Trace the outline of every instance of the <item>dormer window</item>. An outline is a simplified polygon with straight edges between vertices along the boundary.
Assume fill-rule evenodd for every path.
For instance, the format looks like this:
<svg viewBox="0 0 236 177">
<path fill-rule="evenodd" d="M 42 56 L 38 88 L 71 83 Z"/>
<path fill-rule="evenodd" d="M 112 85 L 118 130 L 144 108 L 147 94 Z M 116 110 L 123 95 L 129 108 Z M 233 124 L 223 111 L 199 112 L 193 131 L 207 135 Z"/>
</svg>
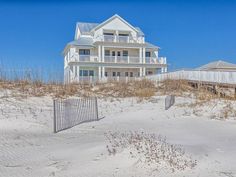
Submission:
<svg viewBox="0 0 236 177">
<path fill-rule="evenodd" d="M 119 33 L 118 38 L 119 42 L 126 42 L 124 43 L 129 42 L 129 34 L 127 33 Z"/>
<path fill-rule="evenodd" d="M 115 34 L 111 33 L 102 33 L 105 35 L 109 35 L 113 36 Z"/>
<path fill-rule="evenodd" d="M 105 32 L 103 33 L 104 39 L 104 41 L 113 42 L 114 42 L 115 37 L 114 34 L 115 33 L 109 32 Z"/>
</svg>

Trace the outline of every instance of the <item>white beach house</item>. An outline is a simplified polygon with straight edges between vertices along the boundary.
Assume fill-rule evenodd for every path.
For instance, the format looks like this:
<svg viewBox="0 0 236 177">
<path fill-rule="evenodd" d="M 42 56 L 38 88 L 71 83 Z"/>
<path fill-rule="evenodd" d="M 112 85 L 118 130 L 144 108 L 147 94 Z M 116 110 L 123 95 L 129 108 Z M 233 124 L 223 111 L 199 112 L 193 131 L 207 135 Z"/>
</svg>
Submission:
<svg viewBox="0 0 236 177">
<path fill-rule="evenodd" d="M 65 83 L 77 82 L 90 79 L 95 80 L 101 80 L 105 81 L 109 79 L 117 79 L 128 78 L 130 79 L 160 73 L 167 72 L 167 65 L 165 57 L 159 57 L 158 53 L 159 51 L 159 47 L 145 41 L 145 36 L 141 29 L 130 24 L 118 15 L 115 15 L 101 23 L 85 23 L 77 22 L 76 27 L 74 41 L 67 44 L 63 52 L 64 58 L 64 79 Z"/>
</svg>

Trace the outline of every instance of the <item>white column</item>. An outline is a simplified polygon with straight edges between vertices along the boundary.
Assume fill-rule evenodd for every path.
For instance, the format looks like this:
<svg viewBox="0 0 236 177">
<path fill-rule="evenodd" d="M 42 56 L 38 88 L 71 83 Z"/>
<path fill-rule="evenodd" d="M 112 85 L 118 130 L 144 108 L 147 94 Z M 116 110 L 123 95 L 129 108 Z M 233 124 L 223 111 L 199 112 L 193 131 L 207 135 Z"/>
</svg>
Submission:
<svg viewBox="0 0 236 177">
<path fill-rule="evenodd" d="M 142 48 L 139 48 L 139 63 L 144 63 L 142 62 L 143 60 L 142 57 L 143 59 L 142 54 Z"/>
<path fill-rule="evenodd" d="M 146 63 L 145 56 L 145 52 L 146 52 L 145 48 L 143 48 L 143 63 Z"/>
<path fill-rule="evenodd" d="M 99 66 L 98 69 L 98 79 L 100 82 L 101 78 L 101 66 Z"/>
<path fill-rule="evenodd" d="M 77 79 L 78 83 L 80 79 L 80 68 L 81 67 L 77 66 Z"/>
<path fill-rule="evenodd" d="M 144 66 L 143 71 L 143 76 L 146 76 L 146 68 Z"/>
<path fill-rule="evenodd" d="M 161 73 L 164 73 L 164 67 L 161 68 Z"/>
<path fill-rule="evenodd" d="M 73 73 L 74 66 L 72 66 L 74 65 L 70 66 L 69 73 L 70 71 L 70 83 L 73 82 L 74 76 L 74 71 Z"/>
<path fill-rule="evenodd" d="M 101 62 L 101 47 L 102 46 L 98 45 L 98 62 Z"/>
<path fill-rule="evenodd" d="M 105 74 L 105 67 L 102 67 L 102 73 L 101 77 L 104 78 Z"/>
<path fill-rule="evenodd" d="M 104 46 L 102 46 L 102 50 L 101 57 L 102 55 L 101 60 L 103 63 L 104 61 L 104 52 L 105 54 Z"/>
<path fill-rule="evenodd" d="M 140 74 L 139 75 L 141 78 L 143 75 L 142 71 L 142 67 L 139 68 L 140 72 L 139 70 Z"/>
</svg>

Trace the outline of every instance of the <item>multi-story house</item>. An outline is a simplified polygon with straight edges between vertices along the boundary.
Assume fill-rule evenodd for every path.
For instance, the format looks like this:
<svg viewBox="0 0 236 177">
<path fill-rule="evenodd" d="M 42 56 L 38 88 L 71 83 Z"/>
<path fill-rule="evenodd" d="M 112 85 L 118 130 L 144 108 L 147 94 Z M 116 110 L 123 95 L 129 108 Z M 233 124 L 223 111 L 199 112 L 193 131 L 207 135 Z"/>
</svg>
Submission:
<svg viewBox="0 0 236 177">
<path fill-rule="evenodd" d="M 145 41 L 145 36 L 141 29 L 130 24 L 118 15 L 115 15 L 100 24 L 96 23 L 85 23 L 77 22 L 74 40 L 67 44 L 63 52 L 64 56 L 64 77 L 65 83 L 77 82 L 89 79 L 96 80 L 102 80 L 104 81 L 111 78 L 119 79 L 124 78 L 133 78 L 165 72 L 167 71 L 166 57 L 159 57 L 158 53 L 159 51 L 159 47 Z"/>
</svg>

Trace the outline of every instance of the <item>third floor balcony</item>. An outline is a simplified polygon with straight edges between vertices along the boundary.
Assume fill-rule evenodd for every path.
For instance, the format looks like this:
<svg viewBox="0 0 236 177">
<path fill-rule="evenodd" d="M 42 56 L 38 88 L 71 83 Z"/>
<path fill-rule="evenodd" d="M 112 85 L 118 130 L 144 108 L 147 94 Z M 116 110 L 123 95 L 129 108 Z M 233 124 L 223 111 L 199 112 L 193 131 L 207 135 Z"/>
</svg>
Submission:
<svg viewBox="0 0 236 177">
<path fill-rule="evenodd" d="M 108 42 L 124 43 L 142 43 L 142 39 L 137 38 L 129 35 L 109 35 L 103 34 L 105 35 L 100 36 L 99 41 Z"/>
</svg>

